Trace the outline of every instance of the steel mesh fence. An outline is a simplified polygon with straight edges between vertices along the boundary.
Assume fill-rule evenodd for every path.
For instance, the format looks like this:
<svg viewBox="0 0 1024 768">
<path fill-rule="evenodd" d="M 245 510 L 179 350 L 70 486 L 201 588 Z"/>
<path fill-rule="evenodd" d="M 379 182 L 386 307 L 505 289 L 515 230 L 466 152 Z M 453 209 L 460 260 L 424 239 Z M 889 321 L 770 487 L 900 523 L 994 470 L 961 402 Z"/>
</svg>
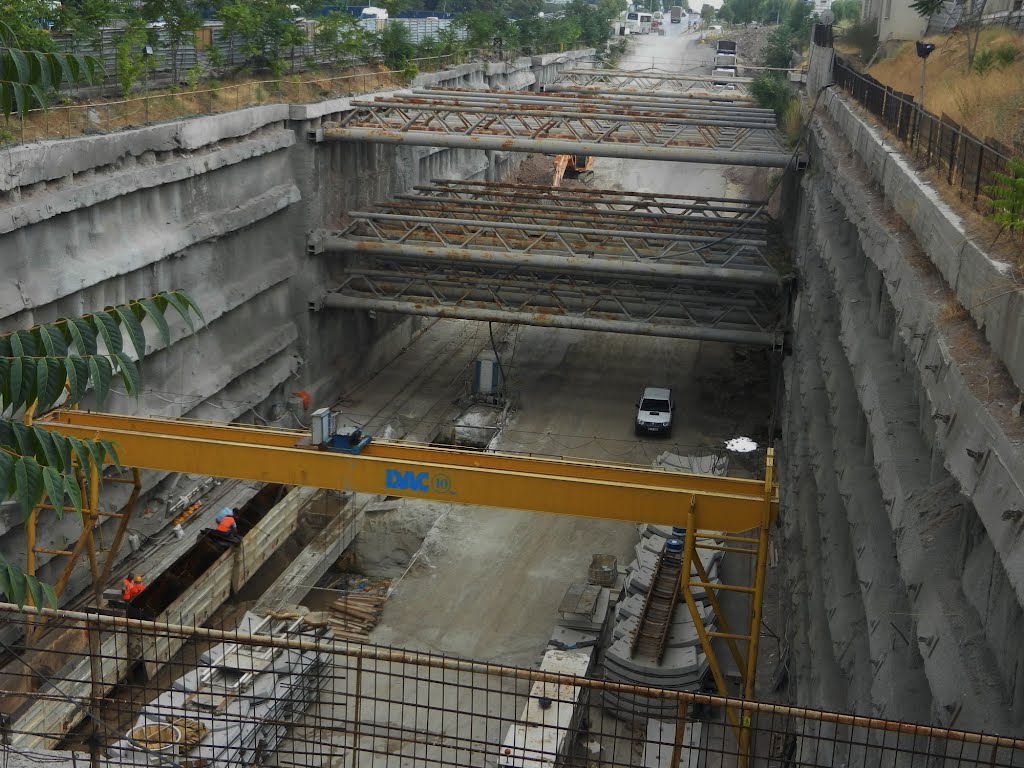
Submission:
<svg viewBox="0 0 1024 768">
<path fill-rule="evenodd" d="M 911 95 L 896 91 L 871 77 L 858 72 L 836 56 L 833 67 L 833 81 L 872 114 L 905 146 L 908 156 L 917 162 L 919 167 L 931 169 L 951 187 L 957 191 L 961 199 L 969 200 L 976 209 L 986 211 L 990 208 L 989 188 L 997 182 L 997 174 L 1008 174 L 1009 159 L 1016 152 L 991 139 L 982 141 L 946 115 L 939 117 L 920 108 Z"/>
<path fill-rule="evenodd" d="M 238 630 L 222 631 L 93 614 L 47 611 L 45 618 L 0 605 L 3 632 L 30 632 L 31 646 L 5 641 L 0 706 L 7 717 L 2 749 L 31 754 L 32 750 L 69 749 L 90 754 L 93 765 L 159 765 L 181 768 L 266 765 L 284 767 L 495 766 L 781 766 L 1024 766 L 1024 740 L 767 704 L 727 700 L 702 694 L 604 682 L 584 649 L 547 652 L 539 669 L 524 669 L 336 640 L 322 614 L 236 617 Z M 605 704 L 626 699 L 659 701 L 660 720 L 635 719 L 620 709 L 613 715 Z"/>
</svg>

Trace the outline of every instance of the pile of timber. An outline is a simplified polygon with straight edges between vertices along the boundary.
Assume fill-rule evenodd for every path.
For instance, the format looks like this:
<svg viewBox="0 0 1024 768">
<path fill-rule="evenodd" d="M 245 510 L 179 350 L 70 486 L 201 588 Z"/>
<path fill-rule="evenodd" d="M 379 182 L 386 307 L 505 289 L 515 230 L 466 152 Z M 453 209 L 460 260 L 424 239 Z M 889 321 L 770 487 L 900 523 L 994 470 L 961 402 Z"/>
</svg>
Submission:
<svg viewBox="0 0 1024 768">
<path fill-rule="evenodd" d="M 359 642 L 368 642 L 369 632 L 378 624 L 386 597 L 382 595 L 366 594 L 359 593 L 346 596 L 335 601 L 329 609 L 329 623 L 334 637 L 338 639 Z"/>
</svg>

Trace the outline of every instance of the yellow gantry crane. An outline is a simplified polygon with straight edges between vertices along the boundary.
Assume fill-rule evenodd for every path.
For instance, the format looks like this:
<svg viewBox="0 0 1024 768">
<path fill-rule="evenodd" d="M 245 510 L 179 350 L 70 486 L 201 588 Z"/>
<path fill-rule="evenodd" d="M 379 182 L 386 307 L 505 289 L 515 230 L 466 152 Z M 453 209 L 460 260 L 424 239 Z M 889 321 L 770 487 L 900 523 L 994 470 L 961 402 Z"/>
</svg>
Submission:
<svg viewBox="0 0 1024 768">
<path fill-rule="evenodd" d="M 147 469 L 372 494 L 686 528 L 680 590 L 692 616 L 720 694 L 753 699 L 769 530 L 779 511 L 772 450 L 768 450 L 764 480 L 678 473 L 636 466 L 494 453 L 394 442 L 315 443 L 308 432 L 67 410 L 52 412 L 34 423 L 64 436 L 113 442 L 123 465 L 134 468 L 135 497 L 138 493 L 138 469 Z M 713 548 L 754 558 L 753 584 L 711 583 L 696 551 Z M 733 631 L 718 604 L 718 591 L 735 591 L 749 596 L 749 626 Z M 737 666 L 740 690 L 730 689 L 714 648 L 716 638 L 724 642 Z M 716 610 L 718 630 L 706 631 L 692 591 L 705 591 Z"/>
</svg>

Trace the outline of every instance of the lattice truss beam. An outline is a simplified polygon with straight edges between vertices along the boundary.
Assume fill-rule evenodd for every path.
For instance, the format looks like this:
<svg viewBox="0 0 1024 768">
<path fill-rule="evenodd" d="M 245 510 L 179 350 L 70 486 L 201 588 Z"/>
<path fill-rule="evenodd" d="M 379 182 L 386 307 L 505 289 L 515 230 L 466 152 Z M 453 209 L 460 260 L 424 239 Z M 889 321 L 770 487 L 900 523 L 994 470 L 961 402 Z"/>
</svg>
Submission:
<svg viewBox="0 0 1024 768">
<path fill-rule="evenodd" d="M 387 311 L 768 345 L 776 343 L 785 308 L 781 281 L 770 261 L 770 222 L 757 201 L 629 195 L 616 198 L 608 190 L 587 190 L 576 199 L 563 189 L 556 205 L 550 201 L 551 187 L 442 181 L 420 189 L 423 195 L 404 195 L 380 204 L 377 211 L 351 213 L 352 223 L 341 233 L 320 232 L 314 238 L 314 249 L 345 254 L 343 278 L 332 294 L 314 300 L 314 306 Z"/>
<path fill-rule="evenodd" d="M 751 99 L 748 88 L 752 80 L 748 78 L 718 78 L 708 75 L 688 75 L 650 70 L 630 70 L 574 69 L 561 72 L 557 84 L 544 87 L 547 92 L 584 88 L 598 91 L 607 90 L 634 90 L 642 92 L 659 91 L 695 96 L 702 94 L 740 100 Z"/>
<path fill-rule="evenodd" d="M 489 148 L 514 151 L 577 152 L 585 154 L 773 166 L 785 166 L 789 156 L 771 111 L 737 103 L 706 103 L 699 100 L 642 94 L 552 93 L 530 94 L 514 91 L 477 91 L 421 89 L 412 92 L 352 102 L 354 108 L 322 132 L 325 139 Z"/>
</svg>

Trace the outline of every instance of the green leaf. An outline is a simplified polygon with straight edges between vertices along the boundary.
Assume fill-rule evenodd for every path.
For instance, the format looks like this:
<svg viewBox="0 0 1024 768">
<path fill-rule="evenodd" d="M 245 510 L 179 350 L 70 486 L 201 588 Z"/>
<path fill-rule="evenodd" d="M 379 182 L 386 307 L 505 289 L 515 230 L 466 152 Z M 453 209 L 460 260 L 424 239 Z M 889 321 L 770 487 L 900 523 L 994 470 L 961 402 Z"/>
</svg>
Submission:
<svg viewBox="0 0 1024 768">
<path fill-rule="evenodd" d="M 59 599 L 53 587 L 45 582 L 39 582 L 43 593 L 44 598 L 49 607 L 55 609 L 59 608 Z"/>
<path fill-rule="evenodd" d="M 43 396 L 48 390 L 48 377 L 49 367 L 45 364 L 46 360 L 38 360 L 36 366 L 36 384 L 37 410 L 45 410 L 46 405 L 43 401 Z"/>
<path fill-rule="evenodd" d="M 106 455 L 106 448 L 98 441 L 94 441 L 88 440 L 85 443 L 91 454 L 93 464 L 96 468 L 98 472 L 101 471 L 105 463 Z"/>
<path fill-rule="evenodd" d="M 6 53 L 15 68 L 18 82 L 22 83 L 26 83 L 30 82 L 30 70 L 29 63 L 24 51 L 14 48 L 8 48 Z"/>
<path fill-rule="evenodd" d="M 63 477 L 65 488 L 65 492 L 69 500 L 69 506 L 73 507 L 80 517 L 82 513 L 83 501 L 80 487 L 75 476 L 71 473 L 64 473 Z"/>
<path fill-rule="evenodd" d="M 89 478 L 90 472 L 90 465 L 91 453 L 85 441 L 76 437 L 69 437 L 69 441 L 77 459 L 79 467 L 85 476 Z"/>
<path fill-rule="evenodd" d="M 10 400 L 9 407 L 14 410 L 18 409 L 22 404 L 21 394 L 24 369 L 22 357 L 15 357 L 11 362 L 9 385 L 9 396 Z"/>
<path fill-rule="evenodd" d="M 184 290 L 179 290 L 174 292 L 193 310 L 203 325 L 207 325 L 205 319 L 198 305 L 194 300 L 189 293 Z"/>
<path fill-rule="evenodd" d="M 36 399 L 37 389 L 36 369 L 41 361 L 31 357 L 21 357 L 21 364 L 22 374 L 20 395 L 21 399 L 21 405 L 27 405 L 31 403 Z"/>
<path fill-rule="evenodd" d="M 17 330 L 12 339 L 17 338 L 22 346 L 21 347 L 23 351 L 19 353 L 25 356 L 34 357 L 39 355 L 40 351 L 37 346 L 35 338 L 31 332 L 27 330 Z"/>
<path fill-rule="evenodd" d="M 26 577 L 28 590 L 32 598 L 33 606 L 38 609 L 43 607 L 43 603 L 45 599 L 40 582 L 36 578 Z"/>
<path fill-rule="evenodd" d="M 101 440 L 100 443 L 105 453 L 109 460 L 109 463 L 119 469 L 121 468 L 118 455 L 114 445 L 111 441 Z"/>
<path fill-rule="evenodd" d="M 58 519 L 63 518 L 63 511 L 65 491 L 64 477 L 59 470 L 52 466 L 43 467 L 43 480 L 47 495 L 56 512 Z"/>
<path fill-rule="evenodd" d="M 27 583 L 27 577 L 20 569 L 9 563 L 5 563 L 4 569 L 6 577 L 4 587 L 4 591 L 13 602 L 20 608 L 24 607 L 25 602 Z"/>
<path fill-rule="evenodd" d="M 140 303 L 148 316 L 156 325 L 165 346 L 170 346 L 170 335 L 169 326 L 163 313 L 159 308 L 157 302 L 151 299 L 143 299 Z M 166 300 L 163 305 L 166 307 Z"/>
<path fill-rule="evenodd" d="M 32 429 L 20 421 L 12 421 L 11 424 L 15 440 L 15 445 L 19 453 L 24 456 L 34 456 L 39 452 L 39 447 L 35 439 Z"/>
<path fill-rule="evenodd" d="M 20 505 L 26 517 L 30 514 L 40 500 L 43 490 L 42 469 L 34 459 L 29 457 L 21 457 L 16 461 L 14 474 L 15 480 L 14 496 Z"/>
<path fill-rule="evenodd" d="M 44 325 L 38 327 L 37 334 L 44 350 L 48 356 L 57 357 L 65 357 L 68 353 L 68 348 L 61 330 L 56 325 Z"/>
<path fill-rule="evenodd" d="M 121 377 L 123 381 L 128 394 L 138 396 L 141 389 L 141 382 L 138 369 L 135 364 L 127 354 L 122 351 L 113 355 L 118 365 Z"/>
<path fill-rule="evenodd" d="M 96 355 L 98 350 L 96 337 L 95 333 L 89 323 L 81 318 L 74 318 L 69 321 L 67 326 L 78 350 L 80 355 Z"/>
<path fill-rule="evenodd" d="M 75 404 L 81 401 L 85 393 L 85 383 L 88 379 L 88 364 L 79 358 L 68 357 L 63 360 L 65 371 L 67 384 L 69 392 L 69 399 L 71 404 Z M 78 367 L 79 363 L 85 366 L 84 377 L 80 378 L 81 369 Z"/>
<path fill-rule="evenodd" d="M 57 445 L 53 438 L 53 434 L 46 430 L 36 425 L 32 425 L 31 429 L 33 437 L 42 450 L 42 456 L 47 466 L 54 468 L 62 472 L 65 468 Z"/>
<path fill-rule="evenodd" d="M 89 363 L 92 383 L 96 394 L 97 402 L 101 403 L 105 400 L 108 393 L 112 376 L 112 371 L 109 361 L 102 357 L 96 356 L 89 358 Z"/>
<path fill-rule="evenodd" d="M 0 451 L 0 496 L 6 498 L 10 493 L 14 476 L 14 470 L 15 458 L 10 454 L 4 451 Z"/>
<path fill-rule="evenodd" d="M 167 301 L 182 317 L 186 323 L 190 331 L 194 332 L 195 328 L 188 304 L 174 292 L 165 292 L 161 294 Z"/>
<path fill-rule="evenodd" d="M 38 371 L 45 368 L 47 372 L 45 386 L 37 388 L 38 407 L 40 411 L 48 410 L 57 402 L 64 390 L 66 379 L 65 370 L 61 359 L 48 358 L 37 362 L 37 381 L 39 380 Z"/>
<path fill-rule="evenodd" d="M 145 357 L 146 351 L 146 347 L 145 338 L 142 326 L 139 320 L 130 310 L 123 307 L 117 307 L 113 310 L 119 318 L 133 344 L 137 356 L 140 361 Z"/>
<path fill-rule="evenodd" d="M 98 335 L 103 338 L 107 353 L 111 355 L 122 350 L 123 340 L 115 317 L 107 312 L 101 312 L 89 316 L 93 323 Z"/>
<path fill-rule="evenodd" d="M 20 337 L 16 331 L 8 337 L 11 347 L 11 356 L 18 357 L 25 356 L 26 353 L 23 347 L 23 343 Z"/>
</svg>

